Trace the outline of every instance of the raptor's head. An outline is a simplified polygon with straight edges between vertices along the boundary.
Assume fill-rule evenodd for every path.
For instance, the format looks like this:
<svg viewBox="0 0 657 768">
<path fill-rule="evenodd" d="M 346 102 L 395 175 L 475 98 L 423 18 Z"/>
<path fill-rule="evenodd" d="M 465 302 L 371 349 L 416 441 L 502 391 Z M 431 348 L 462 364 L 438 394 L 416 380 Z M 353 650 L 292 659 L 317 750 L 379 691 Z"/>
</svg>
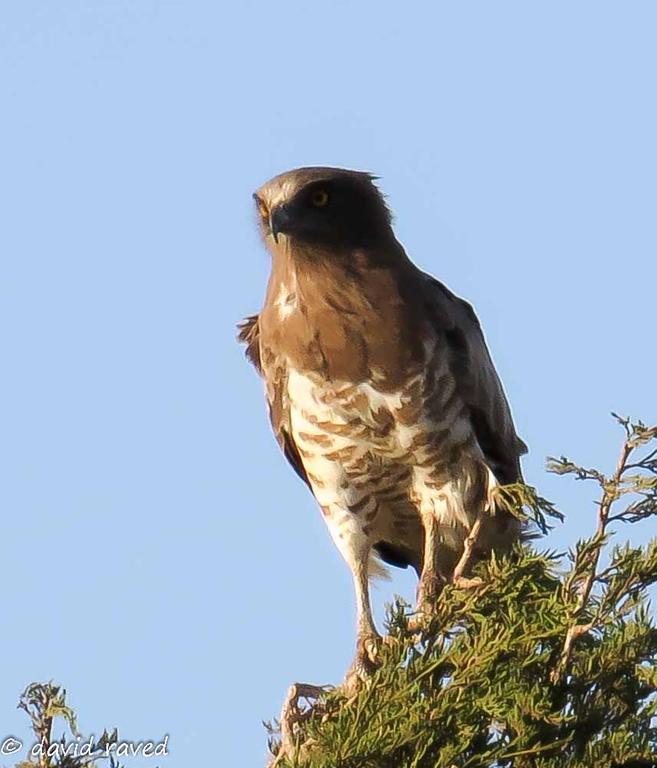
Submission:
<svg viewBox="0 0 657 768">
<path fill-rule="evenodd" d="M 391 216 L 382 195 L 375 185 L 373 176 L 364 172 L 336 168 L 307 167 L 293 170 L 277 176 L 262 186 L 254 195 L 259 214 L 261 230 L 269 248 L 276 248 L 284 235 L 287 243 L 297 242 L 307 245 L 332 248 L 363 248 L 379 244 L 394 237 L 391 227 Z"/>
</svg>

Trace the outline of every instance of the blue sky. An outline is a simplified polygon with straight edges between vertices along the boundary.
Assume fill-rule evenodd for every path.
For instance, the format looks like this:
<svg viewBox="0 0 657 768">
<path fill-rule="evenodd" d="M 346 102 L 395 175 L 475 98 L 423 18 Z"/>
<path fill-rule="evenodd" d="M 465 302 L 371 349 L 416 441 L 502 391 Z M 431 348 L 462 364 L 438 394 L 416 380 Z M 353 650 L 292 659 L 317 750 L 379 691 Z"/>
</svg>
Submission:
<svg viewBox="0 0 657 768">
<path fill-rule="evenodd" d="M 66 686 L 85 733 L 116 725 L 126 739 L 170 737 L 166 768 L 193 765 L 262 766 L 266 747 L 260 720 L 276 715 L 291 681 L 338 682 L 350 661 L 354 635 L 351 577 L 333 546 L 310 496 L 282 459 L 270 434 L 259 382 L 234 341 L 234 323 L 260 307 L 269 265 L 256 233 L 251 192 L 274 174 L 298 165 L 331 164 L 375 171 L 396 215 L 396 232 L 415 261 L 475 304 L 530 454 L 524 464 L 527 479 L 571 514 L 548 544 L 562 549 L 591 528 L 594 512 L 589 489 L 544 474 L 544 456 L 563 452 L 590 465 L 612 466 L 620 435 L 608 415 L 611 409 L 655 421 L 654 288 L 657 278 L 656 5 L 649 2 L 296 3 L 135 0 L 5 0 L 0 9 L 0 317 L 3 375 L 0 381 L 3 632 L 0 709 L 3 734 L 28 735 L 15 701 L 27 682 L 53 679 Z M 403 574 L 376 590 L 377 610 L 395 591 L 411 596 L 413 581 Z"/>
</svg>

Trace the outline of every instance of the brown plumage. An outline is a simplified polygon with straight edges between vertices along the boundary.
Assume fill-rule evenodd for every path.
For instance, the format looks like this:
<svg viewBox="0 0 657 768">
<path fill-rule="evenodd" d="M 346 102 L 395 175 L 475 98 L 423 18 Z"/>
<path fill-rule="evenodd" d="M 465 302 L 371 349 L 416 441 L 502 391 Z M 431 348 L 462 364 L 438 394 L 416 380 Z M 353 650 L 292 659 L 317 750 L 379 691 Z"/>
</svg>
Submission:
<svg viewBox="0 0 657 768">
<path fill-rule="evenodd" d="M 368 642 L 377 636 L 369 605 L 368 575 L 377 572 L 381 560 L 394 565 L 414 567 L 420 576 L 419 602 L 427 611 L 442 581 L 450 578 L 476 522 L 478 555 L 508 547 L 520 533 L 517 521 L 491 504 L 492 487 L 521 479 L 519 456 L 526 450 L 514 428 L 510 410 L 472 307 L 418 268 L 407 257 L 392 231 L 389 211 L 370 174 L 331 168 L 302 168 L 275 177 L 255 193 L 262 235 L 272 258 L 272 270 L 262 311 L 244 322 L 238 338 L 247 345 L 247 355 L 264 378 L 272 425 L 282 451 L 317 499 L 336 544 L 353 572 L 358 608 L 358 650 L 354 671 L 366 666 Z"/>
</svg>

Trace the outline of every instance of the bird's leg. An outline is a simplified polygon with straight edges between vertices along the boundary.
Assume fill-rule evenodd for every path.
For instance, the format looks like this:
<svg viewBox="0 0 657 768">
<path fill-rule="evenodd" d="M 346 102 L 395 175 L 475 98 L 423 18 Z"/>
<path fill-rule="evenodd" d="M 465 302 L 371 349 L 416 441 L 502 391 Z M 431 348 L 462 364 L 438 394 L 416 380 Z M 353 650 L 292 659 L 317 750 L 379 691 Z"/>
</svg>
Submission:
<svg viewBox="0 0 657 768">
<path fill-rule="evenodd" d="M 366 680 L 376 667 L 377 661 L 378 649 L 381 638 L 375 626 L 371 609 L 369 590 L 368 567 L 368 553 L 358 558 L 353 563 L 352 569 L 357 605 L 357 630 L 356 651 L 354 659 L 345 679 L 344 687 L 348 692 L 356 689 L 362 682 Z"/>
<path fill-rule="evenodd" d="M 481 578 L 469 578 L 464 575 L 467 571 L 471 563 L 477 541 L 479 537 L 483 521 L 484 512 L 480 512 L 477 516 L 464 542 L 463 552 L 453 572 L 452 579 L 452 583 L 458 587 L 469 588 L 481 586 L 482 582 Z"/>
<path fill-rule="evenodd" d="M 472 562 L 479 539 L 485 516 L 495 514 L 498 483 L 490 468 L 486 467 L 487 477 L 487 489 L 483 507 L 476 516 L 465 539 L 462 554 L 454 569 L 452 576 L 452 583 L 462 588 L 471 588 L 481 586 L 483 582 L 480 578 L 469 578 L 465 575 L 471 566 Z"/>
<path fill-rule="evenodd" d="M 423 514 L 424 538 L 424 550 L 423 565 L 417 590 L 417 601 L 416 612 L 420 621 L 430 617 L 434 612 L 436 603 L 444 584 L 444 581 L 438 570 L 438 552 L 439 538 L 438 525 L 432 509 L 428 514 Z"/>
</svg>

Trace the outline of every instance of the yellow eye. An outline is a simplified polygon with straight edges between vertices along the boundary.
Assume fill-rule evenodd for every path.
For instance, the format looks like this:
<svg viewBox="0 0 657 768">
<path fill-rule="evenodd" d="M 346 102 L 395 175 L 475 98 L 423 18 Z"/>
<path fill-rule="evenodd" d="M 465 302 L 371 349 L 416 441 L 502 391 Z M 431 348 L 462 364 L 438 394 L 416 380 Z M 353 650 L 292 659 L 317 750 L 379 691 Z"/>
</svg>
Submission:
<svg viewBox="0 0 657 768">
<path fill-rule="evenodd" d="M 324 207 L 328 204 L 329 200 L 329 194 L 325 190 L 321 189 L 313 192 L 311 196 L 311 202 L 314 207 L 320 208 Z"/>
</svg>

